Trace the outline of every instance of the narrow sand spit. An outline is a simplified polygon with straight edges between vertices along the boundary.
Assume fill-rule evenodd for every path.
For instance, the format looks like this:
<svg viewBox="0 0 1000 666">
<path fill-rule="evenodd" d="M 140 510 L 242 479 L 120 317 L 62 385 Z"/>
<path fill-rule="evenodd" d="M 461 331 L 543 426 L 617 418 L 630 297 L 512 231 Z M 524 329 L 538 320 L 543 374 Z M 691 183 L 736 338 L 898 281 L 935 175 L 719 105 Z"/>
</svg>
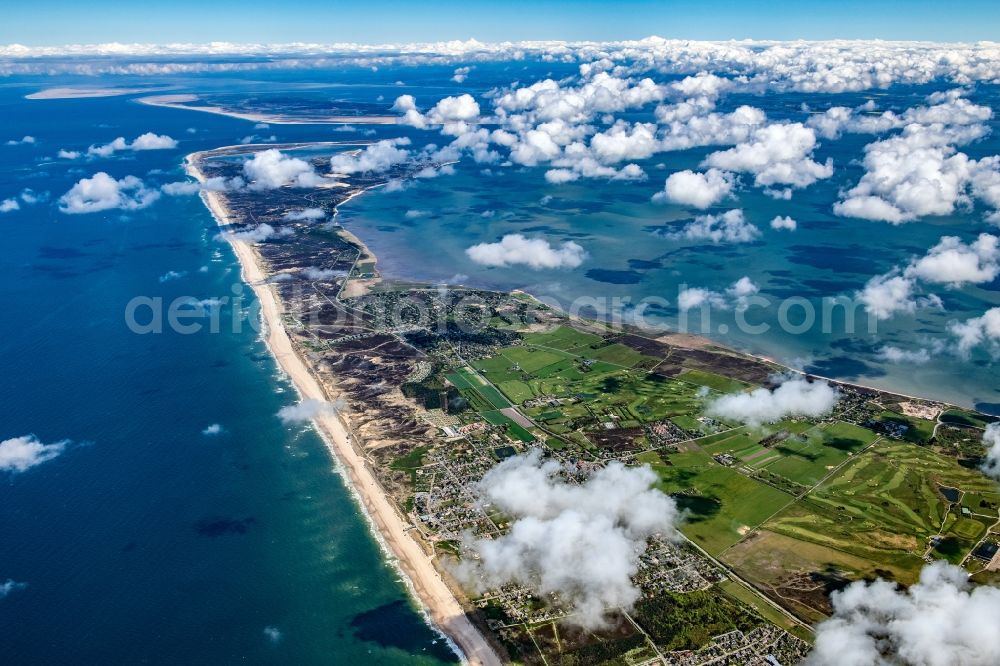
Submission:
<svg viewBox="0 0 1000 666">
<path fill-rule="evenodd" d="M 93 98 L 119 96 L 155 92 L 163 88 L 135 87 L 131 88 L 99 87 L 54 87 L 45 89 L 26 95 L 25 98 L 34 100 L 45 99 L 60 99 Z"/>
<path fill-rule="evenodd" d="M 399 123 L 396 116 L 350 116 L 322 115 L 303 117 L 290 116 L 274 113 L 236 111 L 213 105 L 195 105 L 190 103 L 200 100 L 198 96 L 191 94 L 174 94 L 170 95 L 158 95 L 139 98 L 134 101 L 148 105 L 210 113 L 257 122 L 294 125 L 303 124 L 375 124 L 386 125 Z"/>
<path fill-rule="evenodd" d="M 467 617 L 461 605 L 436 569 L 431 558 L 420 544 L 407 534 L 408 524 L 389 499 L 362 455 L 353 445 L 342 415 L 338 413 L 325 413 L 315 418 L 315 423 L 332 455 L 341 465 L 349 484 L 359 499 L 366 516 L 389 550 L 397 559 L 398 566 L 433 623 L 458 646 L 469 663 L 486 666 L 498 665 L 503 663 L 488 642 Z M 296 351 L 284 327 L 281 316 L 283 308 L 272 286 L 266 283 L 257 252 L 251 244 L 226 235 L 240 262 L 244 281 L 251 285 L 261 305 L 262 317 L 266 325 L 266 343 L 280 366 L 289 377 L 303 399 L 331 399 Z M 204 191 L 201 196 L 221 226 L 231 222 L 228 210 L 217 193 Z M 185 165 L 187 173 L 200 182 L 205 182 L 205 177 L 196 166 L 197 154 L 188 155 Z"/>
</svg>

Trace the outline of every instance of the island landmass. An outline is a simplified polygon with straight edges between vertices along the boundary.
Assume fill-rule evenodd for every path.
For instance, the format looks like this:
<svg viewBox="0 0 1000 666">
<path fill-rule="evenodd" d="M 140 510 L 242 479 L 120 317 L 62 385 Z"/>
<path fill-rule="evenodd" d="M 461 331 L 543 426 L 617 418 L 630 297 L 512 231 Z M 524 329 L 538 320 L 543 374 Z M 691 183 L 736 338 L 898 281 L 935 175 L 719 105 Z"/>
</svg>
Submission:
<svg viewBox="0 0 1000 666">
<path fill-rule="evenodd" d="M 776 384 L 790 369 L 694 336 L 663 335 L 560 313 L 521 291 L 506 293 L 455 286 L 414 284 L 382 279 L 375 255 L 337 222 L 338 206 L 372 188 L 407 179 L 427 164 L 403 164 L 381 174 L 326 174 L 322 187 L 201 191 L 260 303 L 269 348 L 302 397 L 337 406 L 317 413 L 314 421 L 375 531 L 431 620 L 471 663 L 585 664 L 600 663 L 795 663 L 808 652 L 812 625 L 831 614 L 829 595 L 854 580 L 881 578 L 912 584 L 926 562 L 940 559 L 961 565 L 980 583 L 1000 577 L 1000 492 L 977 468 L 984 451 L 981 430 L 995 418 L 952 405 L 835 381 L 840 398 L 832 414 L 815 418 L 795 417 L 756 427 L 704 415 L 706 399 Z M 678 539 L 651 537 L 634 582 L 643 594 L 633 609 L 617 611 L 619 621 L 597 632 L 574 629 L 561 602 L 513 584 L 477 593 L 458 583 L 451 572 L 467 535 L 495 537 L 509 528 L 509 518 L 486 510 L 476 500 L 474 484 L 496 464 L 533 448 L 574 467 L 582 477 L 613 461 L 650 467 L 659 477 L 658 487 L 686 511 Z M 187 156 L 186 171 L 202 184 L 237 177 L 243 160 L 272 146 L 230 146 Z M 286 144 L 319 168 L 342 144 Z M 294 215 L 305 208 L 323 211 L 322 220 Z"/>
<path fill-rule="evenodd" d="M 215 103 L 206 103 L 198 95 L 190 94 L 171 94 L 136 98 L 136 101 L 145 105 L 210 113 L 262 123 L 285 125 L 308 124 L 398 124 L 398 117 L 389 115 L 375 115 L 331 113 L 320 110 L 303 110 L 299 113 L 293 114 L 278 109 L 264 110 L 257 108 L 244 108 L 233 104 Z"/>
</svg>

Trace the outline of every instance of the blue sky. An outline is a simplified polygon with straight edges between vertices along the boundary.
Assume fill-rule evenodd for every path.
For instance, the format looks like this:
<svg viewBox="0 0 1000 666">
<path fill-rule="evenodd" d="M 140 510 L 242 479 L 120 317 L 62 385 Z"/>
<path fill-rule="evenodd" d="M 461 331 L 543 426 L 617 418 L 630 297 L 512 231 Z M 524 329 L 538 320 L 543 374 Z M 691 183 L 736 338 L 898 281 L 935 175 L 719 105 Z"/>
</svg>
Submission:
<svg viewBox="0 0 1000 666">
<path fill-rule="evenodd" d="M 919 0 L 771 0 L 767 2 L 738 2 L 731 0 L 626 0 L 615 2 L 592 0 L 535 0 L 456 1 L 340 0 L 259 1 L 123 0 L 8 2 L 0 26 L 0 44 L 57 45 L 66 43 L 208 41 L 263 42 L 311 41 L 318 42 L 351 41 L 371 43 L 475 38 L 485 41 L 534 39 L 603 40 L 635 38 L 651 35 L 696 39 L 788 39 L 867 38 L 953 41 L 1000 40 L 1000 0 L 958 0 L 950 2 Z"/>
</svg>

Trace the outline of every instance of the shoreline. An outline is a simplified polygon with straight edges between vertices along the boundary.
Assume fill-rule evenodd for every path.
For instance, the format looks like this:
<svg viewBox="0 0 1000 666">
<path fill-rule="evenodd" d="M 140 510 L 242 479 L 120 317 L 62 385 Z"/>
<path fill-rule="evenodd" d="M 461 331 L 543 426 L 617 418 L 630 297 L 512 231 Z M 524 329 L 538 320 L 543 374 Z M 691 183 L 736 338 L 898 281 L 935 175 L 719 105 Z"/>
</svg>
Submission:
<svg viewBox="0 0 1000 666">
<path fill-rule="evenodd" d="M 488 640 L 466 616 L 461 597 L 452 590 L 421 543 L 406 534 L 413 527 L 390 500 L 364 456 L 352 443 L 350 418 L 335 412 L 315 417 L 314 423 L 376 539 L 391 565 L 398 570 L 412 597 L 418 602 L 429 625 L 444 636 L 462 660 L 472 664 L 503 664 Z M 241 277 L 253 290 L 261 305 L 261 317 L 265 325 L 261 335 L 269 350 L 302 399 L 332 400 L 324 386 L 312 372 L 308 363 L 297 353 L 281 319 L 283 307 L 273 287 L 268 283 L 257 251 L 252 244 L 226 235 L 241 266 Z M 676 346 L 695 348 L 713 347 L 727 353 L 767 363 L 785 372 L 915 401 L 938 403 L 946 408 L 960 406 L 947 401 L 923 397 L 827 377 L 794 369 L 772 358 L 738 349 L 704 336 L 669 332 L 653 335 L 648 331 L 633 329 L 635 333 Z M 228 210 L 217 192 L 202 191 L 202 199 L 220 226 L 230 223 Z M 185 172 L 200 182 L 205 182 L 205 177 L 194 164 L 200 156 L 211 151 L 199 151 L 185 157 Z M 377 259 L 365 243 L 346 227 L 340 226 L 340 232 L 358 245 L 373 262 Z M 331 222 L 336 222 L 339 206 L 377 186 L 357 190 L 335 207 Z M 524 289 L 513 289 L 510 293 L 519 293 L 547 307 L 554 307 Z M 571 316 L 558 308 L 554 308 L 569 317 L 607 326 L 610 322 Z"/>
<path fill-rule="evenodd" d="M 175 95 L 162 95 L 136 98 L 134 101 L 144 105 L 209 113 L 255 122 L 284 125 L 343 124 L 377 124 L 384 125 L 399 124 L 396 116 L 335 116 L 331 115 L 315 117 L 298 118 L 259 112 L 244 112 L 228 110 L 219 106 L 196 106 L 184 104 L 183 102 L 193 102 L 199 99 L 197 95 L 189 94 L 179 94 Z"/>
<path fill-rule="evenodd" d="M 395 559 L 392 563 L 399 570 L 412 594 L 419 603 L 435 629 L 447 637 L 462 660 L 472 664 L 487 666 L 500 665 L 502 661 L 487 640 L 467 617 L 461 603 L 448 586 L 421 544 L 407 534 L 410 525 L 399 513 L 369 467 L 362 453 L 357 450 L 352 442 L 346 418 L 335 412 L 317 415 L 313 421 L 329 452 L 339 467 L 349 489 L 358 500 L 362 513 L 380 542 Z M 281 317 L 283 307 L 265 276 L 253 245 L 230 236 L 226 237 L 241 266 L 241 277 L 253 290 L 261 306 L 261 315 L 266 328 L 261 334 L 272 356 L 289 379 L 302 399 L 331 400 L 322 385 L 296 350 L 284 327 Z M 216 192 L 202 191 L 202 200 L 220 226 L 229 224 L 229 212 Z M 185 158 L 185 172 L 201 184 L 207 180 L 194 163 L 200 153 L 192 153 Z"/>
<path fill-rule="evenodd" d="M 50 100 L 73 99 L 96 98 L 145 94 L 164 91 L 164 88 L 136 87 L 129 88 L 72 86 L 58 86 L 44 89 L 25 95 L 24 98 L 30 100 Z"/>
<path fill-rule="evenodd" d="M 968 407 L 941 399 L 904 393 L 900 391 L 830 377 L 794 368 L 772 357 L 740 349 L 706 336 L 672 331 L 660 331 L 656 334 L 635 326 L 633 330 L 652 340 L 687 349 L 699 349 L 716 348 L 727 353 L 752 359 L 780 368 L 785 373 L 822 380 L 835 385 L 837 384 L 915 401 L 935 403 L 958 409 L 965 409 L 986 414 L 973 407 Z M 621 331 L 629 332 L 630 325 L 616 324 L 599 319 L 588 320 L 577 315 L 572 315 L 568 312 L 540 298 L 526 289 L 511 289 L 511 293 L 522 293 L 536 303 L 553 309 L 570 319 L 581 321 L 593 321 L 603 326 L 612 327 L 619 326 Z"/>
</svg>

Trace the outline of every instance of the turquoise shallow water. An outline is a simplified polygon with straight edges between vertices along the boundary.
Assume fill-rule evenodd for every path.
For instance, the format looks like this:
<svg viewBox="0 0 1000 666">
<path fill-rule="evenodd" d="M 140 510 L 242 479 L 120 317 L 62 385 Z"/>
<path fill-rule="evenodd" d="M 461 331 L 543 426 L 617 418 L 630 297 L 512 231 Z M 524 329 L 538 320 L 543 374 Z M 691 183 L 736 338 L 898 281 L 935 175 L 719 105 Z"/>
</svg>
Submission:
<svg viewBox="0 0 1000 666">
<path fill-rule="evenodd" d="M 836 141 L 823 141 L 816 153 L 816 160 L 834 159 L 834 176 L 795 193 L 790 201 L 771 199 L 745 181 L 737 197 L 705 212 L 717 214 L 736 207 L 762 232 L 759 240 L 744 244 L 718 244 L 671 239 L 668 233 L 693 217 L 692 209 L 650 201 L 672 171 L 696 168 L 714 147 L 658 154 L 638 162 L 650 177 L 645 183 L 586 180 L 554 186 L 544 181 L 546 167 L 505 169 L 464 163 L 453 177 L 417 181 L 402 191 L 376 191 L 350 202 L 340 213 L 344 224 L 362 236 L 381 260 L 385 274 L 406 279 L 452 281 L 503 289 L 523 288 L 566 309 L 591 301 L 581 313 L 608 314 L 617 298 L 624 313 L 646 299 L 655 306 L 645 311 L 648 324 L 681 327 L 676 306 L 680 288 L 699 287 L 721 292 L 744 275 L 751 278 L 771 304 L 746 311 L 747 324 L 769 326 L 765 334 L 739 328 L 733 310 L 714 310 L 704 327 L 698 314 L 690 316 L 685 329 L 816 374 L 1000 412 L 1000 387 L 995 360 L 982 350 L 966 360 L 949 353 L 936 354 L 924 365 L 887 363 L 877 353 L 885 344 L 914 351 L 948 339 L 948 323 L 976 316 L 1000 303 L 1000 280 L 976 286 L 932 289 L 943 300 L 944 310 L 926 309 L 869 326 L 863 309 L 857 309 L 854 329 L 846 325 L 842 306 L 823 318 L 823 299 L 851 295 L 871 278 L 924 253 L 946 234 L 971 242 L 982 232 L 998 233 L 979 208 L 960 208 L 951 216 L 925 218 L 899 226 L 836 216 L 831 211 L 840 191 L 851 188 L 865 172 L 859 163 L 865 145 L 878 139 L 870 135 L 847 135 Z M 464 250 L 478 243 L 495 241 L 510 233 L 581 244 L 589 256 L 579 268 L 531 270 L 523 266 L 485 267 L 472 262 Z M 770 118 L 803 120 L 802 103 L 821 109 L 835 105 L 858 106 L 867 95 L 784 95 L 728 98 L 721 110 L 745 103 L 764 109 Z M 901 110 L 923 103 L 934 86 L 894 89 L 874 95 L 881 108 Z M 994 117 L 986 140 L 960 148 L 974 159 L 1000 152 L 1000 123 Z M 815 324 L 807 325 L 801 305 L 788 305 L 786 329 L 778 323 L 784 299 L 804 299 L 816 314 Z M 998 108 L 998 88 L 983 85 L 969 96 L 974 102 Z M 799 222 L 795 232 L 770 229 L 769 222 L 777 215 L 790 216 Z M 436 136 L 416 132 L 416 140 L 438 140 Z"/>
<path fill-rule="evenodd" d="M 214 221 L 196 198 L 164 198 L 146 210 L 71 216 L 58 213 L 53 201 L 78 179 L 103 169 L 117 178 L 132 174 L 154 185 L 182 178 L 180 163 L 185 153 L 235 143 L 251 135 L 285 141 L 357 138 L 327 126 L 270 126 L 203 113 L 139 106 L 126 97 L 28 102 L 22 95 L 50 85 L 149 84 L 149 79 L 11 78 L 0 89 L 1 140 L 32 134 L 34 145 L 0 146 L 0 200 L 27 188 L 50 193 L 50 200 L 0 216 L 5 242 L 0 289 L 1 438 L 34 433 L 43 441 L 74 440 L 65 454 L 23 474 L 0 478 L 0 578 L 28 584 L 0 600 L 4 663 L 433 663 L 455 661 L 444 642 L 425 625 L 374 541 L 317 436 L 309 428 L 283 426 L 273 414 L 296 399 L 251 327 L 214 334 L 136 336 L 125 327 L 124 307 L 133 296 L 209 298 L 234 295 L 239 270 L 228 248 L 214 240 Z M 695 167 L 709 149 L 663 154 L 641 163 L 651 178 L 642 184 L 587 181 L 559 186 L 545 184 L 542 169 L 491 168 L 462 161 L 453 176 L 415 182 L 401 192 L 373 191 L 344 207 L 341 220 L 377 252 L 383 272 L 393 277 L 529 290 L 567 307 L 582 296 L 596 303 L 659 296 L 669 303 L 653 313 L 658 321 L 677 325 L 676 296 L 680 284 L 720 290 L 746 274 L 774 300 L 799 295 L 810 301 L 851 290 L 951 233 L 967 239 L 989 228 L 976 210 L 896 227 L 832 216 L 837 191 L 861 177 L 857 160 L 869 136 L 850 136 L 818 149 L 818 159 L 834 158 L 836 175 L 780 203 L 746 188 L 735 202 L 763 232 L 759 243 L 737 246 L 698 245 L 670 240 L 660 232 L 691 212 L 649 201 L 670 171 Z M 893 320 L 873 334 L 845 335 L 842 329 L 744 336 L 733 325 L 732 312 L 716 313 L 706 334 L 815 372 L 992 409 L 1000 402 L 995 366 L 989 358 L 938 356 L 922 367 L 879 362 L 875 350 L 884 343 L 912 349 L 939 335 L 949 319 L 973 316 L 1000 302 L 996 283 L 941 292 L 948 311 Z M 240 81 L 231 74 L 163 80 L 179 91 L 272 94 L 311 99 L 332 97 L 386 107 L 400 92 L 414 93 L 423 105 L 460 89 L 447 82 L 450 67 L 384 68 L 378 71 L 256 72 Z M 466 247 L 514 233 L 582 244 L 590 257 L 577 269 L 534 271 L 479 267 L 465 256 Z M 178 149 L 71 162 L 51 159 L 59 148 L 76 149 L 150 131 L 180 139 Z M 567 75 L 570 65 L 518 63 L 478 66 L 472 92 L 548 74 Z M 800 117 L 803 97 L 787 95 L 726 100 L 763 107 L 772 118 Z M 878 98 L 886 107 L 903 108 L 920 102 L 930 88 L 892 90 Z M 373 137 L 409 136 L 417 147 L 442 137 L 408 128 L 378 127 Z M 1000 152 L 995 120 L 992 137 L 965 150 L 973 157 Z M 779 213 L 799 220 L 798 232 L 773 232 L 766 223 Z M 859 105 L 865 95 L 821 97 L 825 104 Z M 995 106 L 996 89 L 981 86 L 971 98 Z M 213 422 L 223 426 L 217 437 L 201 434 Z M 773 322 L 773 312 L 750 315 L 758 323 Z M 184 276 L 161 282 L 169 270 Z"/>
<path fill-rule="evenodd" d="M 238 266 L 228 247 L 213 240 L 215 222 L 196 197 L 165 198 L 146 210 L 74 216 L 58 213 L 52 203 L 25 206 L 0 220 L 5 236 L 0 293 L 0 370 L 6 380 L 0 386 L 0 439 L 34 433 L 43 441 L 74 440 L 65 454 L 22 474 L 0 476 L 0 579 L 28 584 L 0 599 L 0 631 L 4 664 L 442 663 L 456 661 L 445 642 L 426 625 L 369 531 L 319 438 L 307 427 L 282 425 L 274 413 L 297 399 L 251 326 L 223 333 L 135 335 L 125 327 L 124 306 L 133 296 L 206 298 L 231 295 L 239 287 Z M 215 116 L 142 107 L 121 98 L 28 102 L 20 98 L 34 87 L 0 89 L 4 134 L 36 136 L 35 146 L 3 147 L 0 188 L 6 198 L 26 187 L 58 196 L 79 178 L 98 170 L 164 182 L 180 178 L 179 161 L 190 150 L 232 143 L 247 132 L 248 123 Z M 60 148 L 77 148 L 151 130 L 180 138 L 180 148 L 77 163 L 43 160 Z M 207 437 L 201 431 L 212 422 L 222 425 L 222 434 Z M 169 270 L 186 273 L 180 279 L 159 282 Z"/>
</svg>

